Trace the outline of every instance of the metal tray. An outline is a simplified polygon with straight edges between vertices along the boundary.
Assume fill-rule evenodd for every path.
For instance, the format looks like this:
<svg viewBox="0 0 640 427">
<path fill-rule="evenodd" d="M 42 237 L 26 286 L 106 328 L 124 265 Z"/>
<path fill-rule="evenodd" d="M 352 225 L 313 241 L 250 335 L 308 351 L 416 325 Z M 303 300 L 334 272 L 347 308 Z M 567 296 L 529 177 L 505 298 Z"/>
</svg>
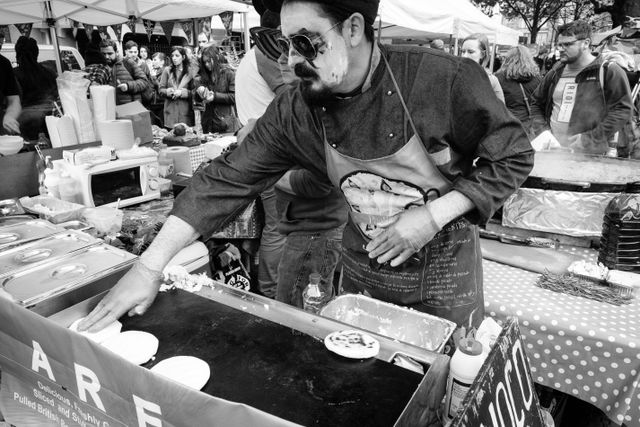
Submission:
<svg viewBox="0 0 640 427">
<path fill-rule="evenodd" d="M 0 227 L 21 223 L 33 220 L 37 218 L 29 214 L 25 214 L 23 215 L 16 215 L 4 216 L 0 216 Z"/>
<path fill-rule="evenodd" d="M 62 229 L 47 221 L 36 219 L 34 220 L 22 222 L 0 227 L 0 251 L 21 244 L 46 237 L 62 231 Z"/>
<path fill-rule="evenodd" d="M 21 304 L 28 307 L 72 290 L 94 281 L 130 265 L 138 257 L 127 252 L 105 244 L 101 244 L 77 251 L 60 258 L 15 273 L 0 280 L 0 285 Z"/>
<path fill-rule="evenodd" d="M 71 230 L 21 245 L 0 252 L 0 277 L 25 269 L 31 268 L 35 266 L 66 255 L 86 247 L 99 244 L 99 240 L 85 233 Z"/>
<path fill-rule="evenodd" d="M 377 300 L 363 295 L 352 294 L 339 296 L 327 304 L 321 311 L 320 316 L 328 317 L 353 326 L 431 351 L 441 352 L 456 326 L 454 322 L 414 310 Z"/>
</svg>

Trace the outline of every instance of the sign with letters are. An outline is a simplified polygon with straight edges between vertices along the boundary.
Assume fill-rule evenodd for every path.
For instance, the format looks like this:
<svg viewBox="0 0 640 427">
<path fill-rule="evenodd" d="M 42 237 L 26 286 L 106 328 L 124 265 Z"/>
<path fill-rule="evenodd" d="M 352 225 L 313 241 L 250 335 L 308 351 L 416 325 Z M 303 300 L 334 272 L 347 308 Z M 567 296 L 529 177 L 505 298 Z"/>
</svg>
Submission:
<svg viewBox="0 0 640 427">
<path fill-rule="evenodd" d="M 144 427 L 168 427 L 180 425 L 204 426 L 208 425 L 225 426 L 257 425 L 267 427 L 290 426 L 294 424 L 251 407 L 217 398 L 186 387 L 164 378 L 144 368 L 131 363 L 84 337 L 5 299 L 0 298 L 0 412 L 9 424 L 38 427 L 48 426 L 115 427 L 127 426 Z"/>
<path fill-rule="evenodd" d="M 507 427 L 516 426 L 541 427 L 545 426 L 540 409 L 539 402 L 535 391 L 529 364 L 525 353 L 516 318 L 509 318 L 491 351 L 463 402 L 463 409 L 451 422 L 450 427 Z"/>
</svg>

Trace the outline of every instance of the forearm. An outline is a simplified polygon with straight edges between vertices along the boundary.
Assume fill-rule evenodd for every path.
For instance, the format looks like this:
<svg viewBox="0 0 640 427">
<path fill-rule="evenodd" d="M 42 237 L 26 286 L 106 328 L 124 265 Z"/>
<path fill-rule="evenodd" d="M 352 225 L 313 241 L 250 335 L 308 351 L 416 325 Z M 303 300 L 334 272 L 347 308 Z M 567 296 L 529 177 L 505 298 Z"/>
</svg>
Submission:
<svg viewBox="0 0 640 427">
<path fill-rule="evenodd" d="M 464 215 L 474 209 L 475 207 L 474 203 L 468 197 L 456 190 L 454 190 L 429 203 L 429 210 L 434 221 L 440 229 L 450 222 Z"/>
<path fill-rule="evenodd" d="M 20 100 L 19 96 L 8 96 L 8 103 L 7 108 L 5 114 L 17 120 L 20 115 L 22 109 Z"/>
<path fill-rule="evenodd" d="M 149 269 L 161 272 L 171 259 L 183 248 L 194 241 L 199 235 L 193 227 L 186 222 L 176 216 L 170 215 L 158 234 L 145 252 L 140 257 L 140 262 Z"/>
</svg>

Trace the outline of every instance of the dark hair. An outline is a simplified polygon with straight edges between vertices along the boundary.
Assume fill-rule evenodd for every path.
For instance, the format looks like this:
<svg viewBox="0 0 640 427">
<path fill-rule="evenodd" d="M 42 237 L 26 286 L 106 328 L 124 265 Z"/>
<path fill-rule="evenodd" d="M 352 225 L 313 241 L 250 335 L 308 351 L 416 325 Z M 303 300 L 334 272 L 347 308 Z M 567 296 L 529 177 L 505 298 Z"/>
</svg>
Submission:
<svg viewBox="0 0 640 427">
<path fill-rule="evenodd" d="M 323 16 L 328 18 L 334 26 L 343 22 L 349 18 L 354 12 L 349 12 L 345 9 L 339 8 L 334 8 L 329 4 L 312 0 L 284 0 L 283 5 L 291 4 L 296 2 L 303 3 L 311 3 L 317 5 L 322 10 Z M 364 27 L 365 38 L 370 42 L 374 42 L 374 31 L 373 26 L 369 24 L 365 20 Z"/>
<path fill-rule="evenodd" d="M 152 55 L 152 59 L 154 59 L 157 57 L 161 58 L 160 59 L 163 63 L 163 67 L 166 67 L 167 65 L 167 56 L 162 52 L 157 52 Z"/>
<path fill-rule="evenodd" d="M 483 67 L 488 67 L 490 61 L 489 48 L 489 43 L 488 39 L 486 35 L 481 33 L 475 33 L 468 36 L 464 39 L 462 44 L 469 40 L 477 40 L 479 48 L 483 53 L 483 57 L 481 58 L 480 65 Z"/>
<path fill-rule="evenodd" d="M 108 39 L 103 39 L 105 40 L 101 40 L 100 43 L 99 47 L 102 48 L 112 47 L 116 53 L 117 52 L 118 52 L 117 44 L 114 40 Z"/>
<path fill-rule="evenodd" d="M 590 24 L 585 21 L 581 20 L 577 20 L 572 22 L 559 26 L 557 30 L 559 36 L 574 36 L 578 39 L 584 39 L 591 38 L 592 32 Z"/>
<path fill-rule="evenodd" d="M 185 48 L 181 46 L 174 46 L 169 50 L 172 55 L 174 51 L 178 51 L 182 55 L 183 59 L 182 68 L 182 73 L 179 77 L 177 74 L 177 69 L 175 65 L 171 59 L 170 66 L 170 72 L 174 77 L 178 84 L 184 75 L 189 73 L 190 66 L 190 62 L 189 57 L 186 52 Z"/>
<path fill-rule="evenodd" d="M 133 47 L 138 47 L 138 45 L 134 40 L 130 40 L 125 43 L 123 48 L 125 51 L 130 49 Z"/>
<path fill-rule="evenodd" d="M 209 43 L 203 47 L 198 63 L 199 67 L 198 76 L 200 84 L 210 88 L 219 80 L 225 62 L 223 56 L 217 46 L 211 43 Z M 210 74 L 206 67 L 205 56 L 211 58 L 212 62 L 212 69 Z"/>
<path fill-rule="evenodd" d="M 16 61 L 19 67 L 19 71 L 16 75 L 24 93 L 24 98 L 32 98 L 41 96 L 44 93 L 56 87 L 55 76 L 53 73 L 37 62 L 39 49 L 35 39 L 23 36 L 20 36 L 15 44 Z M 31 97 L 29 94 L 35 94 Z"/>
</svg>

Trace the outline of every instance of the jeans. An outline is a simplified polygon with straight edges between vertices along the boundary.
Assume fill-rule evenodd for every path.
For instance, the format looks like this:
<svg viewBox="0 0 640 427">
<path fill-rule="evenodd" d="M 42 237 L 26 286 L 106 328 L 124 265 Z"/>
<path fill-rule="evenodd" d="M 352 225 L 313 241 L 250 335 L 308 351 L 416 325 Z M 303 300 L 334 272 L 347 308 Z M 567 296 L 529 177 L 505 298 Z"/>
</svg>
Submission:
<svg viewBox="0 0 640 427">
<path fill-rule="evenodd" d="M 299 307 L 303 306 L 302 294 L 309 282 L 309 274 L 318 272 L 322 277 L 320 285 L 321 290 L 325 292 L 327 302 L 335 295 L 333 284 L 333 276 L 341 255 L 341 244 L 344 225 L 335 229 L 317 233 L 294 232 L 287 236 L 278 270 L 277 300 Z"/>
<path fill-rule="evenodd" d="M 282 251 L 285 241 L 285 236 L 278 232 L 277 227 L 279 219 L 276 208 L 276 197 L 272 187 L 260 194 L 265 214 L 265 222 L 262 233 L 260 242 L 258 272 L 258 288 L 266 297 L 275 298 L 277 285 L 277 273 Z"/>
</svg>

